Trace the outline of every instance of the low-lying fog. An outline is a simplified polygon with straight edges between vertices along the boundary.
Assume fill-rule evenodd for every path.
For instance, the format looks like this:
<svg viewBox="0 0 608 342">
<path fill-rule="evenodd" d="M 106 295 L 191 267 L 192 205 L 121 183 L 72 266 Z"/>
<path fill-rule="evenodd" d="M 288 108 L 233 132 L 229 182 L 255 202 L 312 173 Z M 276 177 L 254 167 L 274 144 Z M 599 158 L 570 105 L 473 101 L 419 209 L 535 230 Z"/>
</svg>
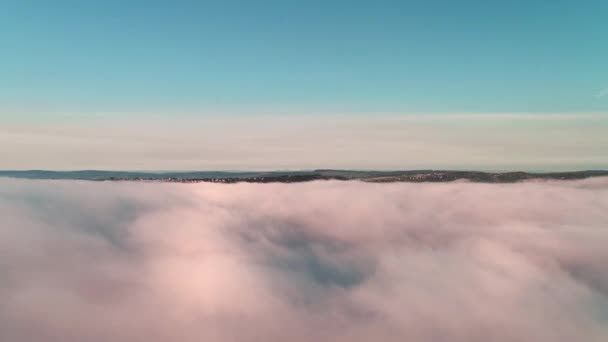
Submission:
<svg viewBox="0 0 608 342">
<path fill-rule="evenodd" d="M 477 184 L 462 182 L 443 184 L 370 184 L 358 182 L 318 182 L 291 184 L 170 184 L 154 183 L 0 180 L 0 341 L 21 342 L 318 341 L 404 341 L 503 342 L 608 341 L 608 177 L 572 182 L 534 182 L 514 184 Z"/>
</svg>

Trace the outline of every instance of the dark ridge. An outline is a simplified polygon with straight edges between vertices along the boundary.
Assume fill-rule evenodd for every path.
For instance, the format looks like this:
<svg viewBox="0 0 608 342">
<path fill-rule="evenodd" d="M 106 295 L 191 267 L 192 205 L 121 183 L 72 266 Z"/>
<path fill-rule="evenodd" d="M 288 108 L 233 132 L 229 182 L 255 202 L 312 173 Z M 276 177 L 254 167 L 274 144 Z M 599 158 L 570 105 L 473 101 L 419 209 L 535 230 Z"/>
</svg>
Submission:
<svg viewBox="0 0 608 342">
<path fill-rule="evenodd" d="M 235 183 L 239 182 L 264 183 L 278 182 L 287 183 L 303 182 L 318 180 L 358 180 L 368 182 L 446 182 L 458 180 L 468 180 L 473 182 L 496 183 L 510 183 L 533 179 L 573 180 L 601 176 L 608 176 L 608 170 L 589 170 L 583 171 L 538 173 L 517 171 L 518 172 L 493 172 L 471 171 L 435 170 L 375 171 L 342 170 L 319 169 L 311 171 L 277 171 L 259 172 L 249 171 L 245 172 L 217 171 L 169 172 L 100 171 L 96 170 L 64 171 L 29 170 L 23 171 L 0 171 L 0 177 L 32 179 L 84 180 L 95 181 L 149 181 L 191 183 L 196 182 Z"/>
</svg>

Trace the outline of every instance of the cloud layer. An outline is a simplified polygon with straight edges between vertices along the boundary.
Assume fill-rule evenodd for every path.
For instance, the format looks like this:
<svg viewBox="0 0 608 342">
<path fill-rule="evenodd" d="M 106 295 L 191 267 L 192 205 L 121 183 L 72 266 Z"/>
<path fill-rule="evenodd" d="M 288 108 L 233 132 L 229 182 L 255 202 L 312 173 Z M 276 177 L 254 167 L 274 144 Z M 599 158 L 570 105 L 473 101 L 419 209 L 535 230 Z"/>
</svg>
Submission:
<svg viewBox="0 0 608 342">
<path fill-rule="evenodd" d="M 608 178 L 571 182 L 537 182 L 498 185 L 464 183 L 434 184 L 368 184 L 356 182 L 318 182 L 295 184 L 205 184 L 109 183 L 0 180 L 0 340 L 32 342 L 171 341 L 483 341 L 607 341 L 608 330 Z"/>
</svg>

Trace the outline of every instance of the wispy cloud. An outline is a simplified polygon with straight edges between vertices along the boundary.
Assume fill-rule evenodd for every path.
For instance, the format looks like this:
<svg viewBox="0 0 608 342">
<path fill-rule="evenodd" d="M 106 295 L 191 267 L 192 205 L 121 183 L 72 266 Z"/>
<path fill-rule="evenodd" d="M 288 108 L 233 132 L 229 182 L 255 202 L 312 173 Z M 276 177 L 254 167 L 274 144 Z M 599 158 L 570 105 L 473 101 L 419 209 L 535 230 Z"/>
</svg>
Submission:
<svg viewBox="0 0 608 342">
<path fill-rule="evenodd" d="M 597 97 L 600 98 L 608 96 L 608 87 L 606 88 L 605 88 L 601 90 L 597 93 Z"/>
<path fill-rule="evenodd" d="M 238 184 L 234 185 L 67 182 L 0 180 L 0 299 L 0 341 L 96 342 L 167 341 L 397 341 L 575 341 L 598 342 L 608 340 L 608 229 L 608 180 L 600 178 L 577 182 L 541 182 L 501 185 L 462 183 L 438 184 L 368 184 L 356 182 L 317 182 L 297 184 Z"/>
</svg>

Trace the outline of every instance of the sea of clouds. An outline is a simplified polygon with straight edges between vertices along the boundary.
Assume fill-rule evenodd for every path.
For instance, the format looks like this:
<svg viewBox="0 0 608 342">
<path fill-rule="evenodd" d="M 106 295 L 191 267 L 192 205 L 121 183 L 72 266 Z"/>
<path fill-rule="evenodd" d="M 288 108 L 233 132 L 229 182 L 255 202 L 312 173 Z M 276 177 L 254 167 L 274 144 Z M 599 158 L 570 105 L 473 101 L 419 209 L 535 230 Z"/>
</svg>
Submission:
<svg viewBox="0 0 608 342">
<path fill-rule="evenodd" d="M 313 341 L 404 341 L 505 342 L 608 341 L 608 177 L 571 182 L 530 182 L 514 184 L 479 184 L 463 182 L 432 184 L 377 184 L 331 181 L 289 184 L 178 184 L 156 183 L 0 180 L 0 341 L 26 342 Z"/>
</svg>

